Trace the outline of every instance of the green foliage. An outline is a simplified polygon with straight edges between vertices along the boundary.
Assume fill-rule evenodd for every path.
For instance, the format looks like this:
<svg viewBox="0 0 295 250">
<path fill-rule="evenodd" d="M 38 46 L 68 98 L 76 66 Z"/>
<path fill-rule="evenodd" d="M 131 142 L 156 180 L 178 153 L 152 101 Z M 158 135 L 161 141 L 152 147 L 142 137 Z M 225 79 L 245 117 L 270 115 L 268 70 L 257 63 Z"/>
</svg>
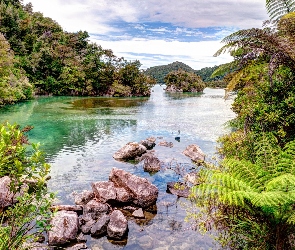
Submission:
<svg viewBox="0 0 295 250">
<path fill-rule="evenodd" d="M 164 80 L 167 74 L 173 71 L 182 70 L 186 71 L 187 72 L 194 72 L 194 69 L 193 69 L 189 66 L 181 62 L 175 61 L 177 62 L 170 63 L 172 64 L 157 66 L 151 67 L 145 70 L 145 74 L 150 76 L 156 79 L 156 82 L 160 84 L 164 84 L 165 82 L 165 80 Z"/>
<path fill-rule="evenodd" d="M 192 92 L 202 92 L 206 86 L 205 85 L 200 76 L 196 75 L 197 74 L 187 72 L 182 70 L 177 70 L 179 71 L 173 71 L 168 74 L 165 78 L 166 88 L 166 90 L 171 91 Z"/>
<path fill-rule="evenodd" d="M 277 144 L 276 138 L 270 134 L 263 134 L 262 138 L 258 142 L 254 143 L 254 163 L 247 160 L 239 160 L 232 158 L 226 158 L 219 167 L 209 166 L 200 172 L 200 177 L 203 182 L 198 186 L 192 188 L 197 204 L 214 213 L 212 214 L 207 214 L 207 219 L 212 220 L 213 224 L 218 228 L 226 227 L 225 231 L 237 234 L 236 238 L 240 240 L 252 234 L 256 236 L 250 241 L 243 241 L 246 250 L 251 248 L 256 245 L 257 249 L 273 249 L 276 245 L 276 249 L 289 249 L 290 245 L 288 237 L 294 233 L 294 228 L 295 219 L 293 207 L 295 199 L 295 160 L 294 155 L 295 141 L 287 143 L 282 150 Z M 236 249 L 240 242 L 228 235 L 223 234 L 222 237 L 225 243 Z M 259 241 L 263 242 L 263 247 L 259 248 L 257 244 Z M 199 221 L 200 226 L 204 221 Z M 243 228 L 247 224 L 247 229 Z M 244 235 L 237 235 L 240 233 Z"/>
<path fill-rule="evenodd" d="M 27 127 L 20 131 L 16 125 L 7 124 L 0 125 L 0 177 L 9 176 L 11 180 L 10 185 L 10 189 L 13 196 L 12 200 L 17 200 L 16 204 L 11 206 L 6 210 L 0 212 L 0 249 L 18 249 L 22 248 L 23 243 L 29 240 L 34 240 L 36 234 L 49 229 L 48 225 L 48 221 L 51 215 L 50 210 L 51 203 L 54 195 L 47 192 L 46 180 L 49 172 L 50 166 L 45 162 L 43 153 L 39 149 L 39 144 L 31 144 L 29 149 L 28 138 L 23 134 L 31 128 Z"/>
<path fill-rule="evenodd" d="M 7 104 L 11 104 L 18 101 L 28 99 L 32 97 L 32 87 L 29 83 L 27 78 L 23 74 L 22 70 L 14 66 L 15 61 L 14 56 L 7 41 L 4 36 L 0 32 L 0 106 Z"/>
<path fill-rule="evenodd" d="M 39 95 L 83 95 L 94 96 L 109 95 L 111 91 L 111 86 L 115 80 L 119 81 L 123 86 L 129 86 L 133 84 L 132 89 L 132 95 L 146 96 L 150 94 L 151 82 L 149 78 L 144 78 L 143 73 L 139 71 L 139 61 L 129 63 L 122 58 L 118 58 L 110 51 L 88 41 L 89 36 L 86 31 L 73 32 L 65 32 L 59 24 L 50 18 L 44 17 L 42 13 L 32 11 L 32 5 L 30 4 L 24 6 L 21 1 L 16 1 L 0 0 L 0 31 L 5 37 L 5 43 L 13 50 L 9 52 L 9 59 L 12 63 L 14 68 L 19 70 L 22 75 L 26 74 L 28 81 L 24 78 L 16 79 L 14 85 L 25 85 L 25 90 L 14 93 L 3 86 L 5 99 L 2 104 L 10 103 L 31 97 L 26 95 L 34 92 Z M 11 80 L 8 76 L 4 77 L 0 76 L 1 85 L 6 86 Z M 28 80 L 35 87 L 29 86 Z"/>
</svg>

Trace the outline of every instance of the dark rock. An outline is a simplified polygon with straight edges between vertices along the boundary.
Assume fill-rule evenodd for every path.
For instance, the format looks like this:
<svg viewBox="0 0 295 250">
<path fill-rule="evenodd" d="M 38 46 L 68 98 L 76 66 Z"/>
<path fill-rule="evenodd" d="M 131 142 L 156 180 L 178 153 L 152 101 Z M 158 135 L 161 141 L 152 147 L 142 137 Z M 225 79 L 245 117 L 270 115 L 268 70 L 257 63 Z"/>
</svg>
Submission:
<svg viewBox="0 0 295 250">
<path fill-rule="evenodd" d="M 133 199 L 133 203 L 142 207 L 147 207 L 156 202 L 158 195 L 158 188 L 149 182 L 147 179 L 136 176 L 127 172 L 126 171 L 115 168 L 113 168 L 110 174 L 110 175 L 109 179 L 118 187 L 122 187 L 128 191 L 132 195 Z"/>
<path fill-rule="evenodd" d="M 161 167 L 161 163 L 159 159 L 151 152 L 148 152 L 143 155 L 142 154 L 141 161 L 142 159 L 144 163 L 143 164 L 144 171 L 149 172 L 156 172 L 160 171 Z"/>
<path fill-rule="evenodd" d="M 80 205 L 55 205 L 51 207 L 51 210 L 56 211 L 63 211 L 61 210 L 68 211 L 81 212 L 83 211 L 83 207 Z"/>
<path fill-rule="evenodd" d="M 190 192 L 190 188 L 184 184 L 180 182 L 168 182 L 167 185 L 167 192 L 178 196 L 187 198 L 189 196 Z"/>
<path fill-rule="evenodd" d="M 88 234 L 90 232 L 91 228 L 95 223 L 95 221 L 92 217 L 91 214 L 88 214 L 84 215 L 80 217 L 79 218 L 79 225 L 81 230 L 83 234 Z"/>
<path fill-rule="evenodd" d="M 117 239 L 119 240 L 123 238 L 127 231 L 128 227 L 128 223 L 125 217 L 122 212 L 118 210 L 114 210 L 111 214 L 109 223 L 107 227 L 107 233 L 110 238 Z"/>
<path fill-rule="evenodd" d="M 56 212 L 50 223 L 52 227 L 51 226 L 51 230 L 48 233 L 48 243 L 51 245 L 61 245 L 69 242 L 76 239 L 78 230 L 78 217 L 76 213 L 71 211 L 60 211 Z"/>
<path fill-rule="evenodd" d="M 101 182 L 92 183 L 92 185 L 91 185 L 96 198 L 103 203 L 111 201 L 116 199 L 116 191 L 114 185 L 114 183 L 109 181 L 99 181 Z"/>
<path fill-rule="evenodd" d="M 72 246 L 64 248 L 66 250 L 74 250 L 87 249 L 87 245 L 84 243 L 79 243 L 77 244 L 76 244 Z"/>
<path fill-rule="evenodd" d="M 107 227 L 110 220 L 110 216 L 108 215 L 104 215 L 92 226 L 91 231 L 91 235 L 95 236 L 99 236 L 104 235 L 107 231 Z"/>
<path fill-rule="evenodd" d="M 117 198 L 116 196 L 116 201 L 120 202 L 125 203 L 131 202 L 133 199 L 133 197 L 131 193 L 127 192 L 125 188 L 122 188 L 118 187 L 117 189 L 116 187 Z"/>
<path fill-rule="evenodd" d="M 201 162 L 205 160 L 205 155 L 200 148 L 200 147 L 194 144 L 188 146 L 187 147 L 183 152 L 183 154 L 189 157 L 195 162 Z"/>
<path fill-rule="evenodd" d="M 132 215 L 133 217 L 138 218 L 145 218 L 142 208 L 139 208 L 139 209 L 133 212 Z"/>
<path fill-rule="evenodd" d="M 94 198 L 94 194 L 93 191 L 85 190 L 84 189 L 81 193 L 75 194 L 74 195 L 75 204 L 80 205 L 84 205 L 88 203 L 88 202 Z"/>
<path fill-rule="evenodd" d="M 129 142 L 113 155 L 113 158 L 116 160 L 121 160 L 125 161 L 126 160 L 130 160 L 134 159 L 139 156 L 140 156 L 146 152 L 146 147 L 136 142 Z"/>
<path fill-rule="evenodd" d="M 149 150 L 153 148 L 156 144 L 156 142 L 155 144 L 156 138 L 152 137 L 150 137 L 144 140 L 140 141 L 140 145 L 141 144 L 146 147 L 147 150 Z"/>
<path fill-rule="evenodd" d="M 172 148 L 173 147 L 173 143 L 171 142 L 162 141 L 158 143 L 159 146 L 163 146 Z"/>
<path fill-rule="evenodd" d="M 92 218 L 92 219 L 96 220 L 104 214 L 108 213 L 109 211 L 109 206 L 107 204 L 99 202 L 95 200 L 91 200 L 91 201 L 87 203 L 84 207 L 84 215 L 86 214 L 90 214 Z"/>
</svg>

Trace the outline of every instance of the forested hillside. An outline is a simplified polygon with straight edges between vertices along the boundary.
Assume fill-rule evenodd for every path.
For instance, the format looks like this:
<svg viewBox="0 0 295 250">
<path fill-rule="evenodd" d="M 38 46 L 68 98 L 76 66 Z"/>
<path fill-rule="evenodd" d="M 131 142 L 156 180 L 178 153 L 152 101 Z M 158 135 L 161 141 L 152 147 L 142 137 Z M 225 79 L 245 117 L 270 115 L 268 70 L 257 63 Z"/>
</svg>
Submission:
<svg viewBox="0 0 295 250">
<path fill-rule="evenodd" d="M 95 96 L 99 95 L 122 96 L 148 96 L 150 93 L 150 87 L 154 84 L 153 80 L 142 73 L 140 69 L 140 61 L 129 62 L 121 58 L 116 57 L 111 50 L 105 49 L 94 43 L 88 42 L 89 34 L 85 31 L 81 31 L 73 33 L 64 31 L 60 25 L 49 17 L 44 17 L 42 13 L 37 12 L 33 12 L 31 4 L 23 5 L 21 0 L 0 0 L 0 105 L 3 105 L 30 98 L 35 94 L 62 95 L 88 95 Z"/>
<path fill-rule="evenodd" d="M 183 70 L 190 73 L 194 73 L 200 76 L 207 86 L 214 87 L 225 87 L 226 85 L 223 80 L 224 75 L 219 76 L 212 78 L 211 77 L 212 73 L 220 66 L 206 67 L 199 70 L 195 70 L 189 66 L 181 62 L 176 61 L 170 64 L 151 67 L 145 70 L 145 74 L 146 74 L 156 79 L 157 83 L 161 84 L 165 83 L 164 79 L 169 73 L 174 71 Z"/>
<path fill-rule="evenodd" d="M 164 79 L 168 73 L 172 72 L 173 71 L 183 70 L 187 72 L 194 72 L 194 69 L 193 69 L 189 66 L 181 62 L 180 62 L 177 61 L 167 65 L 163 65 L 151 67 L 145 70 L 145 74 L 151 76 L 156 79 L 157 83 L 162 84 L 166 83 L 165 82 Z"/>
</svg>

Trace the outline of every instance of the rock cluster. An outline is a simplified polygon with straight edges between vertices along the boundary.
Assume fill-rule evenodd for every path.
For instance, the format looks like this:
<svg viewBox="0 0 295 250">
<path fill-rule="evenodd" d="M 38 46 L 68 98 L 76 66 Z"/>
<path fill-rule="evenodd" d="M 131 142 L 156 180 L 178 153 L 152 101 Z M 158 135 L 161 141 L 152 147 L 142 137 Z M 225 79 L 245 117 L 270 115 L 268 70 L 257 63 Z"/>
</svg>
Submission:
<svg viewBox="0 0 295 250">
<path fill-rule="evenodd" d="M 48 235 L 48 243 L 52 246 L 64 246 L 69 243 L 78 242 L 83 241 L 85 234 L 91 234 L 92 236 L 99 237 L 107 235 L 110 239 L 117 240 L 123 239 L 128 234 L 128 222 L 125 214 L 132 213 L 132 217 L 138 219 L 145 219 L 145 212 L 155 205 L 158 195 L 158 191 L 157 187 L 150 183 L 147 179 L 139 177 L 117 168 L 113 168 L 109 177 L 109 181 L 103 181 L 92 183 L 92 191 L 83 191 L 82 193 L 75 195 L 75 203 L 78 205 L 59 205 L 52 208 L 57 211 L 51 221 L 51 229 Z M 84 244 L 78 243 L 82 246 Z"/>
</svg>

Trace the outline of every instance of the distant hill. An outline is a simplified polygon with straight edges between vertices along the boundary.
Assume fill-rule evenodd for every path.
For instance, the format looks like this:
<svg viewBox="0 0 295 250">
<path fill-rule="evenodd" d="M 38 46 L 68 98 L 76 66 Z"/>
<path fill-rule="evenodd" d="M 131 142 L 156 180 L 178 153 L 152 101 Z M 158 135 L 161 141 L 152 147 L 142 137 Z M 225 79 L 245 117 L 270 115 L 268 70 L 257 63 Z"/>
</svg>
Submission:
<svg viewBox="0 0 295 250">
<path fill-rule="evenodd" d="M 154 77 L 159 84 L 165 84 L 164 79 L 166 75 L 172 71 L 178 70 L 181 69 L 188 72 L 192 72 L 195 73 L 201 77 L 204 82 L 210 82 L 214 81 L 221 80 L 224 78 L 222 77 L 217 77 L 213 79 L 209 78 L 212 74 L 219 66 L 210 67 L 206 67 L 199 70 L 195 70 L 189 66 L 184 63 L 176 61 L 170 64 L 151 67 L 145 70 L 145 74 Z"/>
<path fill-rule="evenodd" d="M 164 79 L 167 74 L 173 71 L 175 71 L 181 69 L 188 72 L 192 72 L 196 71 L 189 66 L 181 62 L 180 62 L 177 61 L 167 65 L 163 65 L 151 67 L 145 70 L 145 74 L 153 77 L 156 79 L 157 83 L 162 84 L 164 84 Z"/>
</svg>

